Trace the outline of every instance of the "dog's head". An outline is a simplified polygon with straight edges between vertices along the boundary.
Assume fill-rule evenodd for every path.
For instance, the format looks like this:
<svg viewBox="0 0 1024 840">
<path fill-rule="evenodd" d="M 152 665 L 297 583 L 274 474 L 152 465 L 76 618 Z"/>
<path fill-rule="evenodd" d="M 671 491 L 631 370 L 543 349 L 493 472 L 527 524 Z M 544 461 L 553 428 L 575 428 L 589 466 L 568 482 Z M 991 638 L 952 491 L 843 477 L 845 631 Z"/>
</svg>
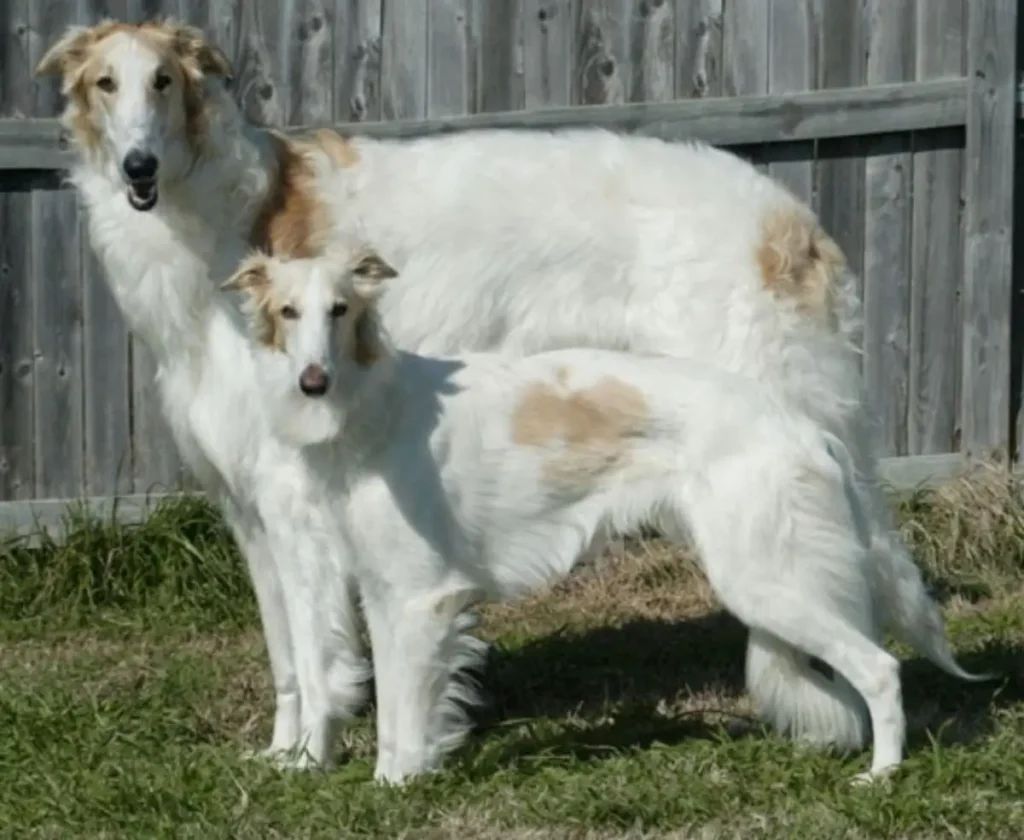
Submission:
<svg viewBox="0 0 1024 840">
<path fill-rule="evenodd" d="M 307 421 L 303 436 L 308 444 L 310 436 L 322 439 L 329 434 L 312 430 L 324 424 L 309 421 L 309 403 L 321 402 L 341 412 L 364 372 L 378 360 L 382 345 L 374 305 L 386 282 L 398 273 L 374 251 L 333 250 L 327 255 L 315 258 L 289 259 L 274 257 L 258 252 L 246 258 L 221 288 L 241 292 L 252 339 L 271 353 L 267 363 L 273 367 L 274 390 L 301 397 Z M 335 432 L 341 417 L 331 424 Z"/>
<path fill-rule="evenodd" d="M 73 26 L 46 52 L 34 71 L 40 76 L 60 75 L 67 104 L 62 118 L 82 153 L 92 160 L 110 167 L 124 183 L 129 202 L 138 211 L 148 211 L 158 203 L 160 186 L 185 176 L 201 149 L 206 131 L 207 85 L 231 77 L 231 64 L 221 50 L 206 40 L 199 29 L 172 21 L 137 24 L 107 21 L 91 27 Z"/>
</svg>

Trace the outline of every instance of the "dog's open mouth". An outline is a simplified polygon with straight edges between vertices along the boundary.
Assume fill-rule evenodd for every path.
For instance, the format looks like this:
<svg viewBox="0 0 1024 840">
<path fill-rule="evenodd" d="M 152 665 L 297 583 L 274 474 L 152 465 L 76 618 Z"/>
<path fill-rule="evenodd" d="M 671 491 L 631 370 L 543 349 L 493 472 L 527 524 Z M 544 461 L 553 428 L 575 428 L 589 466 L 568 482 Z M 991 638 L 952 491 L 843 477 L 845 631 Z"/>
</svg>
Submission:
<svg viewBox="0 0 1024 840">
<path fill-rule="evenodd" d="M 129 182 L 127 189 L 127 197 L 131 206 L 138 211 L 148 211 L 156 205 L 158 198 L 158 187 L 155 179 L 140 179 Z"/>
</svg>

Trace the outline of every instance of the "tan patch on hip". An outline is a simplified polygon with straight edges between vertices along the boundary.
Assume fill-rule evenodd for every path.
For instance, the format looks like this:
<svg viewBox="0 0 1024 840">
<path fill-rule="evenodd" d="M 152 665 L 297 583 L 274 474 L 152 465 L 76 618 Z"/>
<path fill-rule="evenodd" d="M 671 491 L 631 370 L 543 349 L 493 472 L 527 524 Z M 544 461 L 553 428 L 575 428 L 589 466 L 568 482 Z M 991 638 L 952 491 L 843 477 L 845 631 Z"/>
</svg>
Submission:
<svg viewBox="0 0 1024 840">
<path fill-rule="evenodd" d="M 755 255 L 765 288 L 780 298 L 792 300 L 798 312 L 834 329 L 836 325 L 835 301 L 841 274 L 847 270 L 846 259 L 838 245 L 820 226 L 812 214 L 802 207 L 790 206 L 772 210 L 763 221 L 762 234 Z"/>
<path fill-rule="evenodd" d="M 566 388 L 568 374 L 563 368 L 556 372 L 556 386 L 541 382 L 530 385 L 524 392 L 512 416 L 512 439 L 516 444 L 547 449 L 550 456 L 545 462 L 543 470 L 544 481 L 562 486 L 589 487 L 606 472 L 622 464 L 631 451 L 631 440 L 644 436 L 649 420 L 649 409 L 644 395 L 632 385 L 610 376 L 604 377 L 591 387 L 573 391 Z"/>
</svg>

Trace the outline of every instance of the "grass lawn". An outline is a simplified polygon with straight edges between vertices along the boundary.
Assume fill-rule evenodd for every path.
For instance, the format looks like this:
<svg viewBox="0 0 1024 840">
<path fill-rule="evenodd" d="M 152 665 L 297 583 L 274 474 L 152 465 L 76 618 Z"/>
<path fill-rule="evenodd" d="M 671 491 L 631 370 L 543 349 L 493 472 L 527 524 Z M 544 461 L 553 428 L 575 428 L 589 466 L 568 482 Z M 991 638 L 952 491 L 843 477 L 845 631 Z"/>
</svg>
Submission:
<svg viewBox="0 0 1024 840">
<path fill-rule="evenodd" d="M 853 789 L 849 778 L 867 765 L 867 753 L 845 757 L 808 752 L 774 737 L 753 722 L 742 688 L 745 630 L 717 608 L 693 560 L 653 542 L 633 544 L 625 555 L 576 575 L 557 590 L 517 605 L 488 608 L 482 631 L 496 646 L 485 682 L 492 704 L 478 715 L 480 730 L 440 776 L 399 791 L 379 788 L 371 781 L 374 746 L 372 713 L 339 738 L 339 767 L 328 773 L 296 774 L 242 759 L 242 750 L 268 742 L 273 695 L 256 610 L 243 568 L 216 516 L 199 501 L 166 506 L 139 529 L 80 521 L 66 545 L 0 549 L 0 837 L 241 837 L 570 838 L 863 837 L 1024 837 L 1024 487 L 986 473 L 901 499 L 901 523 L 944 606 L 960 660 L 969 670 L 998 670 L 1004 677 L 992 684 L 964 685 L 913 657 L 903 667 L 911 756 L 889 786 Z"/>
</svg>

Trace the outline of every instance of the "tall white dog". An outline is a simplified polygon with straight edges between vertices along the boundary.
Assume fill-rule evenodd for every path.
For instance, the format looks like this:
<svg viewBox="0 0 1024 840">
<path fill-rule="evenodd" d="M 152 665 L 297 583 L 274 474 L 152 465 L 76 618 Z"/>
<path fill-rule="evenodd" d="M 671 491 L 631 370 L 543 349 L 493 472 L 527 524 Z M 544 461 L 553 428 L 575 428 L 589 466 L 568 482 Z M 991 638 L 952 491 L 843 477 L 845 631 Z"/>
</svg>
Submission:
<svg viewBox="0 0 1024 840">
<path fill-rule="evenodd" d="M 454 656 L 465 653 L 456 619 L 478 597 L 511 598 L 563 576 L 607 529 L 631 529 L 652 519 L 676 540 L 693 536 L 712 587 L 728 609 L 745 623 L 833 666 L 865 699 L 875 735 L 870 777 L 889 772 L 902 758 L 904 728 L 898 662 L 875 641 L 867 524 L 853 481 L 852 464 L 842 443 L 752 381 L 690 360 L 589 349 L 556 350 L 516 360 L 494 354 L 434 357 L 394 351 L 377 325 L 374 300 L 396 273 L 375 253 L 286 261 L 257 255 L 247 259 L 225 286 L 246 291 L 254 338 L 270 349 L 259 362 L 273 430 L 302 450 L 353 558 L 370 625 L 378 692 L 378 778 L 392 782 L 434 768 L 457 734 L 446 722 L 445 694 Z M 925 619 L 916 633 L 931 640 L 921 652 L 946 648 L 940 622 Z M 915 614 L 932 618 L 938 610 L 919 586 Z M 943 664 L 963 679 L 974 679 L 949 659 Z"/>
<path fill-rule="evenodd" d="M 868 510 L 876 616 L 871 635 L 877 639 L 886 625 L 905 640 L 924 645 L 941 634 L 920 636 L 919 573 L 892 536 L 885 501 L 874 483 L 875 464 L 856 355 L 857 301 L 842 255 L 808 208 L 741 159 L 699 144 L 672 144 L 597 131 L 483 132 L 403 142 L 348 140 L 325 130 L 300 141 L 245 124 L 222 80 L 231 72 L 225 57 L 196 30 L 172 23 L 134 25 L 109 23 L 70 30 L 47 52 L 36 72 L 61 75 L 68 100 L 63 117 L 80 156 L 71 175 L 88 209 L 91 239 L 130 327 L 156 352 L 169 417 L 187 461 L 224 505 L 250 565 L 261 608 L 278 698 L 273 748 L 292 744 L 303 728 L 298 719 L 312 677 L 296 676 L 294 637 L 279 572 L 255 506 L 217 488 L 249 486 L 240 476 L 252 453 L 236 441 L 202 437 L 203 424 L 216 414 L 239 419 L 256 399 L 235 376 L 234 339 L 210 336 L 205 325 L 214 281 L 227 276 L 249 245 L 287 256 L 314 257 L 334 238 L 356 233 L 373 243 L 402 271 L 380 301 L 380 315 L 399 348 L 437 353 L 487 349 L 519 354 L 572 345 L 689 356 L 750 377 L 844 442 L 853 457 Z M 816 743 L 860 746 L 867 731 L 861 700 L 843 679 L 826 679 L 802 652 L 755 627 L 750 636 L 746 679 L 760 713 L 782 731 Z M 338 689 L 355 703 L 361 653 L 354 631 L 339 630 Z M 201 375 L 231 384 L 233 396 L 206 413 L 190 408 Z M 352 627 L 353 603 L 345 597 L 334 614 L 338 627 Z M 195 353 L 207 341 L 223 342 L 212 355 Z M 344 564 L 339 547 L 330 547 L 330 562 Z"/>
</svg>

